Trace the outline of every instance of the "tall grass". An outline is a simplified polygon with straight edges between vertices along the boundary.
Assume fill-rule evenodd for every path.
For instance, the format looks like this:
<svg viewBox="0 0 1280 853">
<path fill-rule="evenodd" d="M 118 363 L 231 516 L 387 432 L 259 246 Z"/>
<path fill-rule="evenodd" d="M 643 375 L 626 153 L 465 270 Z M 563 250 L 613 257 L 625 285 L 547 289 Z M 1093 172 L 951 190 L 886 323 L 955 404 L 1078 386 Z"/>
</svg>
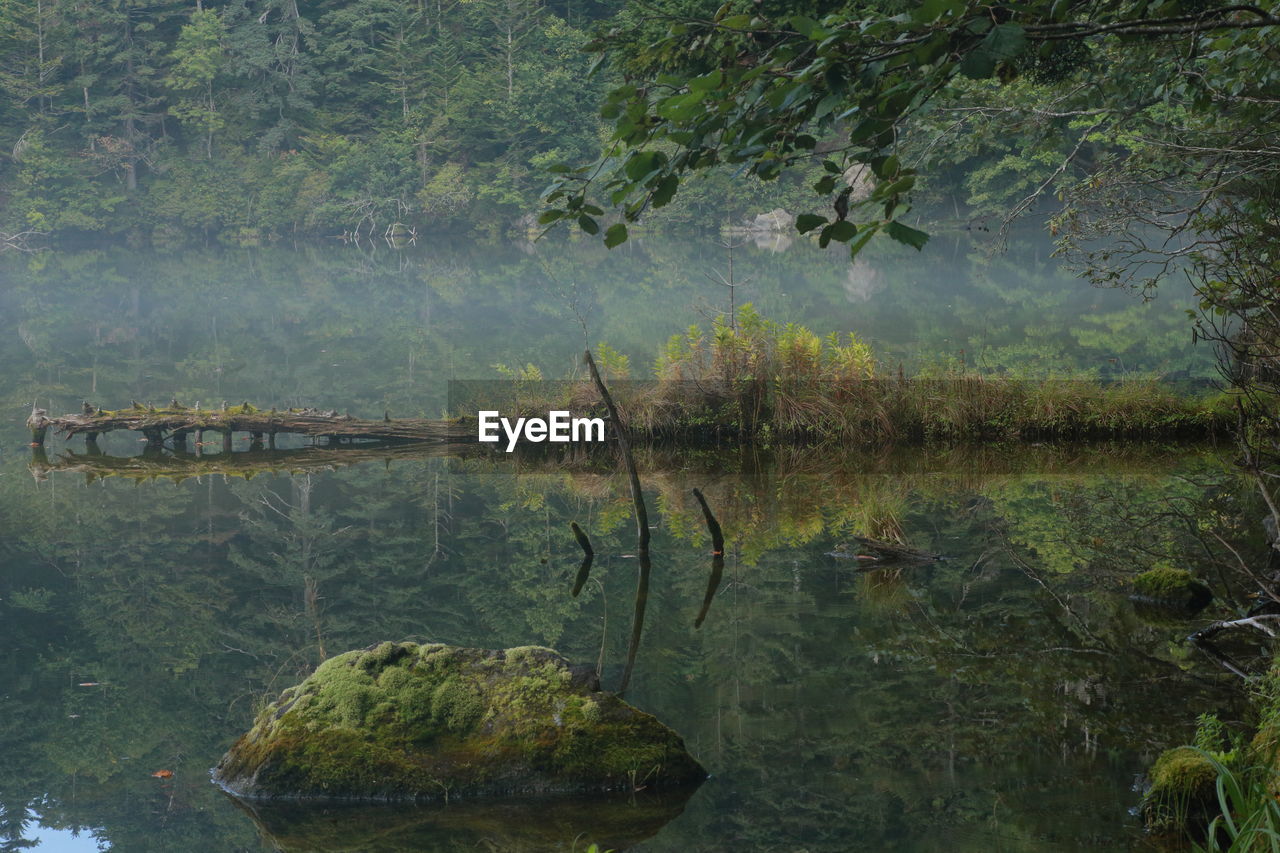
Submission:
<svg viewBox="0 0 1280 853">
<path fill-rule="evenodd" d="M 734 326 L 718 319 L 708 331 L 696 326 L 670 339 L 657 361 L 655 382 L 618 384 L 614 394 L 624 420 L 640 436 L 688 438 L 813 439 L 876 443 L 931 440 L 1009 440 L 1026 439 L 1200 437 L 1226 431 L 1235 420 L 1225 398 L 1200 399 L 1178 394 L 1154 378 L 1135 378 L 1109 383 L 1087 378 L 1021 379 L 987 376 L 961 368 L 939 369 L 919 378 L 883 370 L 868 344 L 851 334 L 819 337 L 803 326 L 770 322 L 747 304 L 739 310 Z M 584 383 L 570 386 L 567 403 L 578 410 L 592 407 L 596 392 Z M 606 347 L 605 360 L 622 368 L 612 371 L 615 380 L 628 377 L 629 365 Z"/>
<path fill-rule="evenodd" d="M 1205 755 L 1217 770 L 1216 789 L 1218 813 L 1209 823 L 1204 843 L 1195 845 L 1196 850 L 1213 853 L 1280 853 L 1280 801 L 1276 800 L 1280 775 L 1273 765 L 1268 764 L 1237 771 L 1210 753 Z"/>
</svg>

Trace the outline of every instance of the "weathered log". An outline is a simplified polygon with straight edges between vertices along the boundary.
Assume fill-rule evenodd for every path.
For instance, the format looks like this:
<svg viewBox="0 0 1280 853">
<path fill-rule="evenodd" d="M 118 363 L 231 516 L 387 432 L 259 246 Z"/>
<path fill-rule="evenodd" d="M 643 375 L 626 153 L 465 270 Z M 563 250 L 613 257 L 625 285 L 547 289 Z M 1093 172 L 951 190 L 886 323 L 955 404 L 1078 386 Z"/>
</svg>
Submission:
<svg viewBox="0 0 1280 853">
<path fill-rule="evenodd" d="M 145 407 L 135 402 L 129 409 L 106 411 L 85 404 L 81 413 L 49 418 L 45 410 L 34 408 L 27 422 L 34 444 L 43 444 L 50 428 L 67 438 L 83 433 L 91 440 L 100 434 L 118 430 L 142 431 L 151 446 L 159 446 L 168 434 L 179 445 L 183 444 L 188 433 L 195 432 L 200 444 L 205 430 L 220 433 L 224 449 L 230 450 L 232 433 L 249 432 L 257 442 L 265 435 L 274 443 L 275 435 L 283 433 L 326 438 L 331 442 L 358 439 L 379 441 L 438 442 L 458 443 L 475 440 L 475 424 L 462 419 L 426 419 L 368 420 L 310 408 L 294 408 L 281 411 L 259 409 L 247 403 L 213 410 L 186 407 L 174 402 L 167 408 Z"/>
</svg>

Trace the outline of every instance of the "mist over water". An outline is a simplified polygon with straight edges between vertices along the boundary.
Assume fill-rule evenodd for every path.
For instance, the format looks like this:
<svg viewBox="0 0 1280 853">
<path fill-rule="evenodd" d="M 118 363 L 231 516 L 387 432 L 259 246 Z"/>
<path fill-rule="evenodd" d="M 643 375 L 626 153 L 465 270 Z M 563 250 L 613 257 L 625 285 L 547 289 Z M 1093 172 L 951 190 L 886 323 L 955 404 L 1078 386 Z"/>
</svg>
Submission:
<svg viewBox="0 0 1280 853">
<path fill-rule="evenodd" d="M 1135 781 L 1158 750 L 1191 737 L 1188 708 L 1232 708 L 1238 694 L 1227 676 L 1183 646 L 1190 622 L 1150 618 L 1128 600 L 1126 579 L 1142 568 L 1199 553 L 1187 519 L 1241 517 L 1253 510 L 1223 451 L 1200 447 L 965 447 L 846 452 L 819 448 L 642 450 L 637 458 L 654 528 L 652 576 L 627 700 L 672 726 L 713 776 L 685 802 L 560 803 L 549 835 L 521 835 L 527 813 L 479 807 L 358 812 L 249 814 L 211 785 L 207 773 L 261 705 L 328 656 L 383 640 L 411 639 L 483 647 L 551 645 L 576 663 L 599 663 L 604 689 L 619 688 L 633 632 L 637 573 L 626 478 L 609 454 L 472 459 L 413 453 L 289 463 L 255 475 L 121 476 L 91 459 L 33 478 L 22 420 L 34 401 L 56 413 L 131 402 L 318 406 L 364 417 L 440 416 L 450 379 L 490 379 L 534 364 L 547 379 L 571 376 L 583 347 L 608 342 L 645 379 L 665 339 L 727 307 L 726 289 L 706 276 L 728 265 L 718 244 L 636 239 L 611 253 L 584 241 L 507 245 L 432 244 L 370 252 L 349 247 L 148 253 L 121 248 L 0 256 L 0 461 L 0 695 L 0 843 L 13 850 L 38 837 L 44 849 L 186 850 L 353 849 L 572 849 L 578 833 L 635 842 L 635 850 L 1065 850 L 1138 844 Z M 738 298 L 774 321 L 803 323 L 819 334 L 853 331 L 871 344 L 888 370 L 914 372 L 963 365 L 997 374 L 1059 376 L 1067 367 L 1106 378 L 1147 371 L 1184 379 L 1212 376 L 1212 358 L 1190 345 L 1187 292 L 1164 292 L 1146 304 L 1132 294 L 1092 289 L 1058 269 L 1045 248 L 1018 246 L 993 258 L 961 239 L 937 238 L 921 253 L 878 246 L 856 263 L 805 244 L 737 249 Z M 947 559 L 866 571 L 847 549 L 856 536 L 903 540 Z M 709 585 L 714 563 L 693 487 L 704 491 L 728 540 L 722 576 Z M 574 520 L 590 533 L 598 556 L 575 598 L 580 553 L 568 526 Z M 108 457 L 139 455 L 137 436 L 114 433 L 100 442 Z M 51 463 L 84 445 L 50 441 Z"/>
</svg>

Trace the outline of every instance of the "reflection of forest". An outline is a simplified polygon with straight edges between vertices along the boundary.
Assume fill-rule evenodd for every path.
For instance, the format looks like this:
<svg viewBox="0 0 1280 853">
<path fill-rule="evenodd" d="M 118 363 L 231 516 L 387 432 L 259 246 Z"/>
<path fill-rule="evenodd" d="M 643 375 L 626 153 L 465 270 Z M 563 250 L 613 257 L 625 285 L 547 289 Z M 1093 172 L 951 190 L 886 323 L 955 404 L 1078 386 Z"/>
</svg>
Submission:
<svg viewBox="0 0 1280 853">
<path fill-rule="evenodd" d="M 644 636 L 628 698 L 679 730 L 713 776 L 651 849 L 778 849 L 802 841 L 807 849 L 989 849 L 995 836 L 1010 850 L 1111 842 L 1131 824 L 1132 778 L 1153 750 L 1187 738 L 1187 708 L 1230 706 L 1224 675 L 1197 661 L 1180 641 L 1188 626 L 1144 623 L 1125 597 L 1128 578 L 1145 567 L 1173 563 L 1194 568 L 1230 601 L 1231 579 L 1197 537 L 1197 522 L 1210 525 L 1239 551 L 1260 547 L 1237 521 L 1251 508 L 1216 451 L 1094 448 L 960 449 L 841 458 L 810 449 L 760 453 L 638 454 L 653 522 L 653 569 Z M 488 647 L 545 643 L 581 662 L 603 661 L 604 687 L 617 688 L 625 656 L 636 577 L 626 478 L 604 461 L 407 459 L 321 472 L 134 484 L 55 474 L 38 485 L 15 457 L 0 467 L 0 537 L 7 565 L 0 584 L 6 712 L 0 733 L 1 832 L 15 842 L 30 815 L 51 826 L 95 827 L 120 850 L 256 848 L 256 830 L 209 785 L 206 770 L 247 723 L 261 695 L 293 683 L 325 655 L 386 639 L 410 638 Z M 940 563 L 863 573 L 826 554 L 858 533 L 903 540 L 949 557 Z M 694 631 L 712 560 L 694 486 L 704 490 L 729 540 L 723 578 L 704 625 Z M 580 554 L 567 525 L 571 519 L 588 529 L 598 555 L 579 597 L 569 595 Z M 159 767 L 175 770 L 169 781 L 149 777 Z"/>
<path fill-rule="evenodd" d="M 538 365 L 549 378 L 567 375 L 584 345 L 605 341 L 631 357 L 635 376 L 644 378 L 666 339 L 724 306 L 722 292 L 703 275 L 724 265 L 723 250 L 709 244 L 635 240 L 611 254 L 593 242 L 540 243 L 527 254 L 516 247 L 436 245 L 403 254 L 387 250 L 368 256 L 353 248 L 157 254 L 112 249 L 0 258 L 0 403 L 14 413 L 53 396 L 51 411 L 73 411 L 81 400 L 255 400 L 271 405 L 313 405 L 377 417 L 388 407 L 395 416 L 441 415 L 445 379 L 497 377 L 492 364 Z M 853 285 L 846 253 L 824 254 L 805 242 L 780 255 L 743 248 L 736 267 L 752 280 L 737 296 L 772 318 L 808 324 L 815 332 L 856 331 L 890 364 L 964 363 L 981 369 L 1047 372 L 1089 368 L 1107 376 L 1137 370 L 1206 375 L 1208 354 L 1191 355 L 1181 295 L 1169 293 L 1146 305 L 1128 293 L 1091 289 L 1056 268 L 1046 252 L 1022 245 L 995 259 L 959 239 L 937 238 L 923 254 L 874 245 L 860 262 Z"/>
</svg>

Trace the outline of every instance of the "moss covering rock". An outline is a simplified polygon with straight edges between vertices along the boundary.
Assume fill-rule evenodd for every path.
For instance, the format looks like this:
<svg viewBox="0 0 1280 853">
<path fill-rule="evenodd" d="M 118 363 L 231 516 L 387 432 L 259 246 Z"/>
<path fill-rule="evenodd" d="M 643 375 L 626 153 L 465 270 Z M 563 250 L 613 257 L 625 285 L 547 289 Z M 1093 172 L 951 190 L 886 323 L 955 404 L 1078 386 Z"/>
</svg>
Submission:
<svg viewBox="0 0 1280 853">
<path fill-rule="evenodd" d="M 1168 750 L 1160 755 L 1151 770 L 1151 786 L 1143 802 L 1143 816 L 1148 828 L 1166 832 L 1184 832 L 1197 830 L 1208 822 L 1209 815 L 1215 812 L 1217 797 L 1216 791 L 1217 767 L 1203 750 L 1184 746 Z"/>
<path fill-rule="evenodd" d="M 1162 567 L 1156 567 L 1140 574 L 1133 580 L 1134 590 L 1139 598 L 1147 602 L 1193 610 L 1201 609 L 1211 601 L 1213 596 L 1209 588 L 1199 581 L 1187 570 Z"/>
<path fill-rule="evenodd" d="M 592 674 L 573 668 L 550 648 L 526 647 L 501 651 L 387 642 L 330 658 L 302 683 L 288 690 L 259 714 L 253 727 L 235 743 L 214 770 L 215 781 L 239 796 L 342 799 L 425 800 L 459 797 L 606 791 L 696 784 L 707 776 L 672 729 L 610 694 L 600 692 Z"/>
</svg>

